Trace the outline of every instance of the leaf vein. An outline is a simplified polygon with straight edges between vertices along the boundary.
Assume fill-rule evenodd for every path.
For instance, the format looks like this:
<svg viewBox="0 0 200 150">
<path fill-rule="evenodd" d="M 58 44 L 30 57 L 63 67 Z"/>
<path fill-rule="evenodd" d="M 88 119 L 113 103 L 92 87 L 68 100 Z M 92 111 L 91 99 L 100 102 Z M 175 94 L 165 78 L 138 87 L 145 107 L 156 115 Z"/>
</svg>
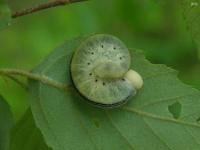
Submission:
<svg viewBox="0 0 200 150">
<path fill-rule="evenodd" d="M 85 129 L 85 131 L 89 138 L 91 142 L 96 148 L 98 150 L 100 150 L 96 144 L 91 138 L 89 133 L 87 129 L 82 122 L 80 116 L 78 114 L 79 119 L 78 119 L 80 123 L 80 127 L 81 126 L 84 131 Z"/>
<path fill-rule="evenodd" d="M 147 125 L 147 126 L 152 132 L 161 142 L 162 143 L 170 150 L 171 150 L 173 149 L 168 146 L 170 145 L 167 145 L 167 144 L 163 139 L 162 140 L 160 136 L 155 133 L 151 126 L 147 123 L 145 119 L 143 118 L 144 123 Z"/>
<path fill-rule="evenodd" d="M 141 111 L 134 108 L 126 107 L 120 108 L 123 110 L 125 110 L 125 111 L 134 113 L 140 116 L 146 117 L 147 118 L 151 118 L 157 120 L 168 122 L 179 124 L 181 124 L 185 126 L 188 126 L 198 128 L 200 129 L 200 125 L 199 125 L 195 123 L 191 123 L 183 121 L 170 118 L 158 116 L 154 114 Z"/>
<path fill-rule="evenodd" d="M 193 138 L 196 144 L 200 146 L 200 144 L 193 134 L 184 126 L 183 127 L 188 134 Z"/>
<path fill-rule="evenodd" d="M 122 135 L 122 134 L 115 124 L 113 123 L 112 119 L 109 114 L 108 111 L 105 111 L 105 113 L 110 121 L 112 125 L 121 136 L 128 144 L 131 148 L 132 150 L 136 150 L 135 149 L 126 137 Z"/>
<path fill-rule="evenodd" d="M 161 72 L 154 74 L 153 74 L 149 76 L 147 76 L 142 79 L 147 80 L 148 80 L 155 77 L 162 76 L 169 74 L 173 74 L 177 72 L 173 70 L 171 70 L 166 72 L 163 72 L 159 73 Z"/>
</svg>

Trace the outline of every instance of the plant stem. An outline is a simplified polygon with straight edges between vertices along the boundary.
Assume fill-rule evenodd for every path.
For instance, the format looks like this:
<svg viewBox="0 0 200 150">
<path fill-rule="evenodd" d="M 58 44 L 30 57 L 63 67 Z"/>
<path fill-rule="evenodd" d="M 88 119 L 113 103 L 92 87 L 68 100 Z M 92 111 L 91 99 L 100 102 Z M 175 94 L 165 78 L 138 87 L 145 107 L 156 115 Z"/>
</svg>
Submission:
<svg viewBox="0 0 200 150">
<path fill-rule="evenodd" d="M 57 88 L 61 90 L 69 90 L 70 87 L 67 85 L 56 81 L 44 75 L 40 74 L 32 73 L 24 70 L 14 69 L 0 69 L 0 76 L 5 76 L 10 77 L 14 75 L 17 75 L 24 76 L 30 79 L 39 81 L 44 84 Z"/>
<path fill-rule="evenodd" d="M 50 8 L 58 6 L 68 5 L 69 4 L 79 2 L 86 1 L 88 0 L 53 0 L 55 1 L 51 1 L 46 3 L 40 4 L 36 6 L 24 9 L 24 10 L 19 11 L 15 12 L 12 14 L 12 18 L 15 18 L 26 15 L 39 11 Z"/>
</svg>

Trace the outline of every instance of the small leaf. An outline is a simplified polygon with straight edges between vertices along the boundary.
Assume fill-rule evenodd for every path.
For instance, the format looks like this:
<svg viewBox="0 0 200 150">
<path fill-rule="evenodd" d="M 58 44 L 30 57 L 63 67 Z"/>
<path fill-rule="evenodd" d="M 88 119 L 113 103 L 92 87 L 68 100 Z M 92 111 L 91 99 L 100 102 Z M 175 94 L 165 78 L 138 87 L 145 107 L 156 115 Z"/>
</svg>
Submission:
<svg viewBox="0 0 200 150">
<path fill-rule="evenodd" d="M 5 4 L 5 0 L 0 0 L 0 29 L 4 28 L 9 25 L 10 25 L 11 17 L 11 13 L 10 9 L 6 3 Z"/>
<path fill-rule="evenodd" d="M 141 74 L 144 79 L 144 86 L 142 90 L 123 107 L 111 110 L 105 110 L 93 107 L 86 103 L 73 87 L 67 92 L 61 91 L 55 88 L 48 86 L 36 81 L 30 81 L 30 91 L 33 95 L 31 99 L 31 106 L 36 123 L 40 129 L 46 140 L 47 144 L 55 150 L 64 150 L 68 149 L 77 150 L 123 150 L 182 150 L 195 150 L 200 149 L 200 124 L 196 123 L 200 115 L 200 92 L 180 82 L 177 77 L 177 72 L 163 65 L 155 65 L 148 62 L 141 53 L 136 50 L 131 51 L 132 59 L 131 67 Z M 70 63 L 73 52 L 80 43 L 81 39 L 77 39 L 66 42 L 63 46 L 58 48 L 47 57 L 34 71 L 48 76 L 57 81 L 73 86 L 70 76 Z M 168 106 L 178 101 L 181 106 L 181 112 L 178 119 L 175 119 L 169 111 Z"/>
<path fill-rule="evenodd" d="M 5 100 L 4 100 L 2 96 L 0 96 L 0 150 L 7 150 L 9 145 L 10 132 L 12 127 L 14 123 L 12 114 L 8 105 Z"/>
<path fill-rule="evenodd" d="M 32 114 L 30 110 L 30 108 L 23 117 L 15 126 L 12 132 L 11 137 L 11 141 L 9 150 L 50 150 L 45 143 L 41 134 L 39 130 L 35 125 Z"/>
<path fill-rule="evenodd" d="M 192 35 L 193 39 L 197 45 L 197 47 L 199 51 L 199 58 L 200 56 L 200 0 L 180 0 L 182 1 L 182 5 L 181 5 L 184 17 L 188 26 L 188 28 L 190 31 Z"/>
</svg>

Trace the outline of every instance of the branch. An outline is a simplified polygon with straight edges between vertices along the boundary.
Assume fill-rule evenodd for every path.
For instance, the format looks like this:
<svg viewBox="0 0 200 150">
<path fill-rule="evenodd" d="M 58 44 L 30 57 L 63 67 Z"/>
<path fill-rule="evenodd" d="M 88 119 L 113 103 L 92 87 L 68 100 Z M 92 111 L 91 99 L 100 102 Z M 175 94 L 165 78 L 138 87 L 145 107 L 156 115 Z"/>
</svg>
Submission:
<svg viewBox="0 0 200 150">
<path fill-rule="evenodd" d="M 0 76 L 5 76 L 10 77 L 14 75 L 18 75 L 27 77 L 29 79 L 40 81 L 42 83 L 56 88 L 61 90 L 65 90 L 66 91 L 70 89 L 71 88 L 67 85 L 56 81 L 44 75 L 40 74 L 32 73 L 27 71 L 15 69 L 0 69 Z"/>
<path fill-rule="evenodd" d="M 29 8 L 19 11 L 16 12 L 12 14 L 12 18 L 15 18 L 26 15 L 39 11 L 50 8 L 58 6 L 68 5 L 69 4 L 78 2 L 89 1 L 87 0 L 53 0 L 55 1 L 51 1 L 46 3 L 40 4 L 37 6 Z"/>
</svg>

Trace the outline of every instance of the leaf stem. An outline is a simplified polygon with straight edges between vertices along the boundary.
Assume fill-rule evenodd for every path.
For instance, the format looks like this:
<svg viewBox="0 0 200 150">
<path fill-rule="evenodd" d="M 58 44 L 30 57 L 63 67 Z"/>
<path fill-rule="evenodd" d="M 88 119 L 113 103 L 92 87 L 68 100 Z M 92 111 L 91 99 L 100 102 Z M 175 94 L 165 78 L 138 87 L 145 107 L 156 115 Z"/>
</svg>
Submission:
<svg viewBox="0 0 200 150">
<path fill-rule="evenodd" d="M 51 8 L 58 6 L 62 6 L 78 2 L 88 1 L 86 0 L 54 0 L 46 3 L 43 3 L 33 7 L 27 8 L 23 10 L 17 11 L 12 14 L 12 18 L 15 18 L 26 15 L 39 11 L 46 9 Z"/>
<path fill-rule="evenodd" d="M 67 85 L 56 81 L 44 75 L 35 73 L 32 73 L 28 71 L 16 69 L 0 69 L 0 76 L 5 76 L 10 77 L 14 75 L 18 75 L 26 77 L 29 79 L 30 79 L 34 80 L 39 81 L 44 84 L 54 87 L 61 90 L 69 90 L 70 87 Z"/>
</svg>

